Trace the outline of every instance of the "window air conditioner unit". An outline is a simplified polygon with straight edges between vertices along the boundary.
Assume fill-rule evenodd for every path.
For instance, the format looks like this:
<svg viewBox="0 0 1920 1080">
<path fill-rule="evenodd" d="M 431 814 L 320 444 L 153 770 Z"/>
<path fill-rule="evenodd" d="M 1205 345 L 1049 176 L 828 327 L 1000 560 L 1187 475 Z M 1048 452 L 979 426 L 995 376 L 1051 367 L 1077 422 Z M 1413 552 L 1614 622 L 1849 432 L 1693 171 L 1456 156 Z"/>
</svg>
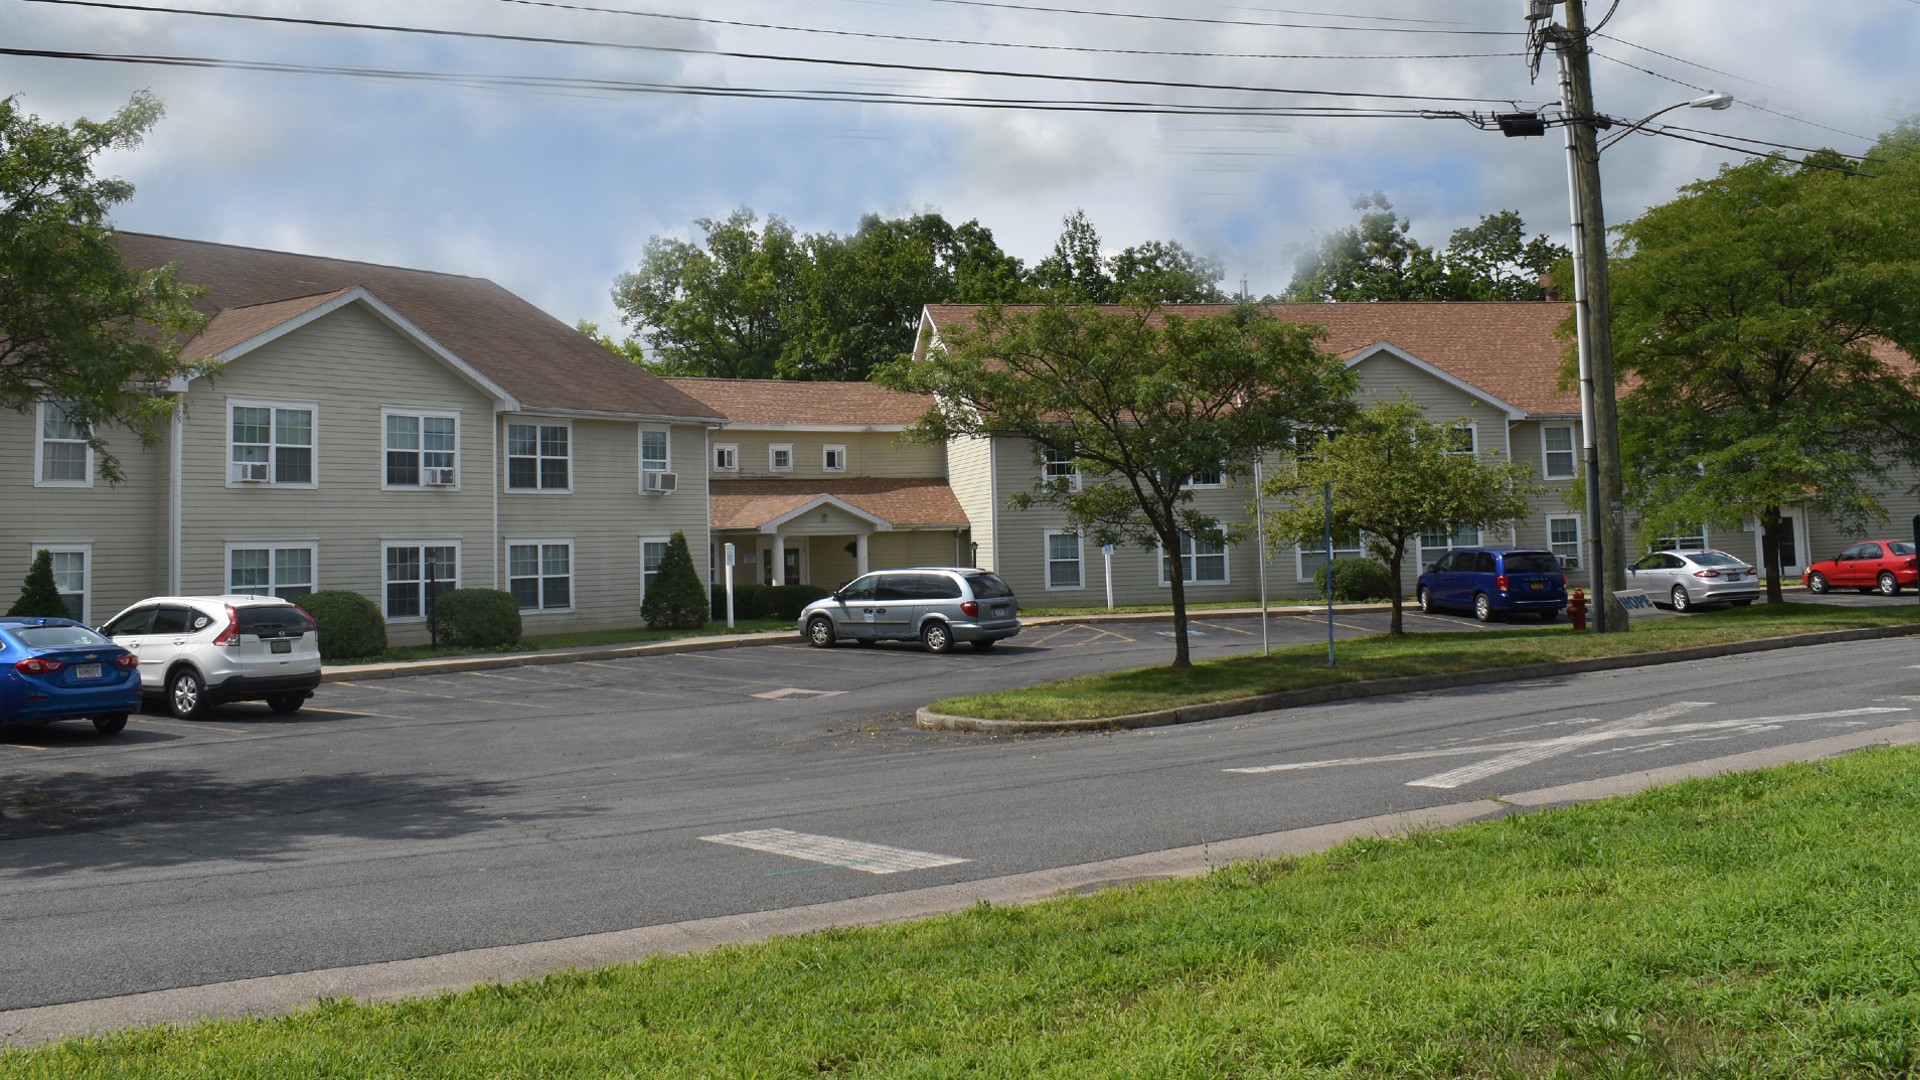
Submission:
<svg viewBox="0 0 1920 1080">
<path fill-rule="evenodd" d="M 269 481 L 269 463 L 263 462 L 240 462 L 232 464 L 233 480 L 240 483 L 261 483 Z"/>
<path fill-rule="evenodd" d="M 430 486 L 452 486 L 455 481 L 455 470 L 450 467 L 434 467 L 425 469 L 425 485 Z"/>
<path fill-rule="evenodd" d="M 643 489 L 648 492 L 671 493 L 675 491 L 677 486 L 677 478 L 675 473 L 671 472 L 650 470 L 643 473 Z"/>
</svg>

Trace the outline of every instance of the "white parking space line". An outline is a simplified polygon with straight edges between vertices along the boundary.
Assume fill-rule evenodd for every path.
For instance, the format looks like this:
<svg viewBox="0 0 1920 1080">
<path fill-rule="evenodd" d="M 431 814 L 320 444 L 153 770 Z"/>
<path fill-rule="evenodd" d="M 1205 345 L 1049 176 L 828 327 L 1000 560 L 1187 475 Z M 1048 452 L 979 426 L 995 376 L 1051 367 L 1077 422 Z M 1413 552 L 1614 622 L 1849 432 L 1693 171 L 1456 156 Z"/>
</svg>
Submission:
<svg viewBox="0 0 1920 1080">
<path fill-rule="evenodd" d="M 847 691 L 836 691 L 795 688 L 791 688 L 752 694 L 754 698 L 770 700 L 802 699 L 841 696 Z"/>
<path fill-rule="evenodd" d="M 7 749 L 14 749 L 30 751 L 46 751 L 49 747 L 0 741 L 0 750 Z"/>
<path fill-rule="evenodd" d="M 318 707 L 309 705 L 303 708 L 302 712 L 353 718 L 371 718 L 400 721 L 419 721 L 421 717 L 379 713 L 357 709 L 341 709 Z"/>
<path fill-rule="evenodd" d="M 873 874 L 888 874 L 965 863 L 967 859 L 775 828 L 706 836 L 702 840 Z"/>
<path fill-rule="evenodd" d="M 1484 761 L 1409 782 L 1408 786 L 1439 788 L 1454 788 L 1570 752 L 1580 747 L 1607 740 L 1712 705 L 1706 702 L 1675 702 L 1651 710 L 1569 735 L 1551 739 L 1505 753 Z"/>
<path fill-rule="evenodd" d="M 404 689 L 397 687 L 380 687 L 383 692 L 413 697 L 419 697 L 468 703 L 479 703 L 499 705 L 516 708 L 540 708 L 528 701 L 506 701 L 455 694 L 450 694 Z"/>
<path fill-rule="evenodd" d="M 195 731 L 213 731 L 238 734 L 253 734 L 252 729 L 225 727 L 197 721 L 184 721 L 140 715 L 134 715 L 129 718 L 131 722 L 149 726 L 172 727 Z"/>
<path fill-rule="evenodd" d="M 1190 626 L 1204 626 L 1230 633 L 1235 633 L 1251 637 L 1259 636 L 1257 632 L 1213 622 L 1206 622 L 1195 620 L 1190 623 Z"/>
</svg>

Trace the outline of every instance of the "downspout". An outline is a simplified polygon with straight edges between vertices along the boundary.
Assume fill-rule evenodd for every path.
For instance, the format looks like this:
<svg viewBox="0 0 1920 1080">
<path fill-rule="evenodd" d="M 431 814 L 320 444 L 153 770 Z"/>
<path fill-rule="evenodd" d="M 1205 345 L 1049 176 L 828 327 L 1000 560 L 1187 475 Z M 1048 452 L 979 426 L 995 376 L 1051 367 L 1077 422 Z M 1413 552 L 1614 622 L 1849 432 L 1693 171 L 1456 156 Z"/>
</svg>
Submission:
<svg viewBox="0 0 1920 1080">
<path fill-rule="evenodd" d="M 177 400 L 170 419 L 168 537 L 168 561 L 167 574 L 169 595 L 178 596 L 183 594 L 182 580 L 183 478 L 183 424 L 184 395 Z"/>
<path fill-rule="evenodd" d="M 988 437 L 989 461 L 989 510 L 992 527 L 989 532 L 992 545 L 992 566 L 983 568 L 999 572 L 1001 518 L 998 494 L 997 456 L 998 440 Z"/>
<path fill-rule="evenodd" d="M 500 403 L 496 401 L 494 405 L 494 417 L 491 476 L 491 567 L 492 589 L 501 589 L 500 566 L 501 545 L 500 526 L 500 493 L 504 483 L 500 451 L 502 445 L 504 424 L 504 414 Z"/>
</svg>

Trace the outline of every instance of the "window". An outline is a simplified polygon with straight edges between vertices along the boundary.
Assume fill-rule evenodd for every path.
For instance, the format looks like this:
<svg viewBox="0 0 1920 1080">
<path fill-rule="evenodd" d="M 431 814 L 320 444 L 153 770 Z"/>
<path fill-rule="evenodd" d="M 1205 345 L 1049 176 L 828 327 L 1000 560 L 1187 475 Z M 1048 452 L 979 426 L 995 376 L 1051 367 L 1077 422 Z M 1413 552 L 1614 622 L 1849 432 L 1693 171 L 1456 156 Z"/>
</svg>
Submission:
<svg viewBox="0 0 1920 1080">
<path fill-rule="evenodd" d="M 452 415 L 404 412 L 383 409 L 384 427 L 384 487 L 452 486 L 456 480 L 458 418 Z"/>
<path fill-rule="evenodd" d="M 77 621 L 88 622 L 91 544 L 68 544 L 42 543 L 32 545 L 28 553 L 30 560 L 37 557 L 39 550 L 49 552 L 55 585 L 69 612 L 69 617 Z"/>
<path fill-rule="evenodd" d="M 656 578 L 670 542 L 669 537 L 643 537 L 641 542 L 642 595 L 643 599 Z"/>
<path fill-rule="evenodd" d="M 823 470 L 830 472 L 846 471 L 847 463 L 847 454 L 845 445 L 834 445 L 830 444 L 823 447 Z"/>
<path fill-rule="evenodd" d="M 1197 538 L 1183 534 L 1180 539 L 1179 570 L 1184 582 L 1199 584 L 1217 584 L 1229 582 L 1226 547 L 1219 536 Z M 1170 584 L 1174 560 L 1167 557 L 1163 549 L 1161 563 L 1161 585 Z"/>
<path fill-rule="evenodd" d="M 570 428 L 564 424 L 514 424 L 507 425 L 508 461 L 507 488 L 511 490 L 570 491 L 570 470 Z"/>
<path fill-rule="evenodd" d="M 275 597 L 292 600 L 313 592 L 316 586 L 317 543 L 298 544 L 231 544 L 227 546 L 227 571 L 228 591 L 232 593 Z"/>
<path fill-rule="evenodd" d="M 793 467 L 793 448 L 791 444 L 772 444 L 769 448 L 769 468 L 774 471 L 791 471 Z"/>
<path fill-rule="evenodd" d="M 93 455 L 84 430 L 69 417 L 67 404 L 43 402 L 38 405 L 38 438 L 36 442 L 35 486 L 91 486 L 94 467 Z"/>
<path fill-rule="evenodd" d="M 1297 548 L 1297 581 L 1311 582 L 1318 569 L 1328 561 L 1327 553 L 1319 544 Z M 1332 559 L 1364 558 L 1364 549 L 1358 534 L 1352 536 L 1334 537 Z M 1319 543 L 1324 544 L 1325 540 L 1321 538 Z"/>
<path fill-rule="evenodd" d="M 738 445 L 732 443 L 714 444 L 714 469 L 720 471 L 737 471 L 739 467 L 738 450 Z"/>
<path fill-rule="evenodd" d="M 670 471 L 669 438 L 669 431 L 657 429 L 641 429 L 640 434 L 640 467 L 642 471 Z"/>
<path fill-rule="evenodd" d="M 1548 516 L 1547 527 L 1549 549 L 1553 552 L 1563 568 L 1571 570 L 1579 570 L 1582 547 L 1581 540 L 1581 519 L 1577 516 Z"/>
<path fill-rule="evenodd" d="M 1046 553 L 1046 589 L 1079 589 L 1083 586 L 1082 565 L 1082 542 L 1078 533 L 1050 530 L 1045 533 Z"/>
<path fill-rule="evenodd" d="M 314 463 L 316 406 L 306 405 L 229 401 L 230 467 L 229 484 L 267 483 L 285 485 L 315 486 Z"/>
<path fill-rule="evenodd" d="M 522 611 L 563 611 L 572 609 L 571 565 L 572 541 L 538 541 L 534 542 L 509 542 L 507 549 L 509 591 Z"/>
<path fill-rule="evenodd" d="M 1657 539 L 1655 545 L 1658 549 L 1681 550 L 1705 550 L 1707 546 L 1704 525 L 1693 525 L 1675 535 L 1664 536 Z"/>
<path fill-rule="evenodd" d="M 1308 461 L 1317 459 L 1323 440 L 1331 441 L 1339 436 L 1345 429 L 1335 428 L 1320 430 L 1300 428 L 1293 432 L 1293 456 L 1299 460 Z"/>
<path fill-rule="evenodd" d="M 1197 472 L 1182 486 L 1190 488 L 1197 488 L 1218 487 L 1223 485 L 1225 471 L 1223 462 L 1211 469 Z"/>
<path fill-rule="evenodd" d="M 1419 561 L 1423 566 L 1431 560 L 1430 555 L 1457 547 L 1467 547 L 1478 546 L 1481 542 L 1481 532 L 1476 526 L 1462 526 L 1452 530 L 1423 531 L 1419 541 L 1421 554 Z"/>
<path fill-rule="evenodd" d="M 1069 491 L 1078 492 L 1081 488 L 1081 476 L 1072 454 L 1066 451 L 1050 447 L 1042 447 L 1042 459 L 1043 477 L 1046 482 L 1065 480 Z"/>
<path fill-rule="evenodd" d="M 1447 452 L 1455 454 L 1473 454 L 1477 452 L 1477 432 L 1476 425 L 1469 423 L 1455 425 L 1448 429 L 1449 446 Z"/>
<path fill-rule="evenodd" d="M 1576 473 L 1576 460 L 1574 427 L 1566 425 L 1550 425 L 1542 428 L 1544 460 L 1544 478 L 1550 480 L 1575 478 Z"/>
<path fill-rule="evenodd" d="M 456 543 L 388 544 L 384 548 L 384 591 L 387 619 L 392 620 L 425 618 L 428 597 L 436 597 L 458 587 L 459 565 L 459 547 Z"/>
</svg>

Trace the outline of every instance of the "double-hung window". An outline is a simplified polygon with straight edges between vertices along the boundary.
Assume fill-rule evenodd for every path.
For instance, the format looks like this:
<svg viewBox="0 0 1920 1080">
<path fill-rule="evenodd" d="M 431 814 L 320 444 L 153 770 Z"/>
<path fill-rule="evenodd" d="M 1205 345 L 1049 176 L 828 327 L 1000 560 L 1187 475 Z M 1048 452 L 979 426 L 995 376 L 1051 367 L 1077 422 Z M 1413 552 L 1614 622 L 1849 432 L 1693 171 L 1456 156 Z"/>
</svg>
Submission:
<svg viewBox="0 0 1920 1080">
<path fill-rule="evenodd" d="M 1177 557 L 1171 557 L 1162 549 L 1160 584 L 1166 585 L 1171 583 L 1173 573 L 1178 572 L 1184 582 L 1196 584 L 1223 584 L 1229 581 L 1226 544 L 1219 535 L 1196 537 L 1183 533 L 1180 538 L 1180 549 Z"/>
<path fill-rule="evenodd" d="M 1430 530 L 1422 532 L 1419 539 L 1421 565 L 1431 562 L 1437 555 L 1453 548 L 1478 546 L 1481 542 L 1481 530 L 1475 526 L 1463 526 L 1453 529 Z"/>
<path fill-rule="evenodd" d="M 66 403 L 42 402 L 38 404 L 35 481 L 36 486 L 91 486 L 94 467 L 93 453 L 87 439 L 87 434 L 70 416 Z"/>
<path fill-rule="evenodd" d="M 791 471 L 793 467 L 793 445 L 789 444 L 773 444 L 769 446 L 769 470 L 774 471 Z"/>
<path fill-rule="evenodd" d="M 384 410 L 384 487 L 451 487 L 457 482 L 458 421 L 455 415 Z"/>
<path fill-rule="evenodd" d="M 69 613 L 69 617 L 77 621 L 89 622 L 91 544 L 36 543 L 31 546 L 29 554 L 34 559 L 42 549 L 49 553 L 55 586 Z"/>
<path fill-rule="evenodd" d="M 1575 428 L 1570 425 L 1545 425 L 1542 429 L 1544 464 L 1543 477 L 1548 480 L 1572 480 L 1576 474 L 1576 441 L 1574 437 Z"/>
<path fill-rule="evenodd" d="M 670 471 L 669 432 L 663 429 L 640 429 L 640 467 L 642 471 Z"/>
<path fill-rule="evenodd" d="M 1547 517 L 1548 546 L 1564 569 L 1579 569 L 1581 561 L 1581 517 L 1572 515 Z"/>
<path fill-rule="evenodd" d="M 510 541 L 507 546 L 509 591 L 522 611 L 563 611 L 572 609 L 572 542 L 564 540 L 548 541 Z"/>
<path fill-rule="evenodd" d="M 1081 537 L 1076 533 L 1067 531 L 1049 530 L 1045 532 L 1046 554 L 1046 588 L 1050 590 L 1057 589 L 1078 589 L 1083 586 Z"/>
<path fill-rule="evenodd" d="M 1311 582 L 1319 569 L 1329 561 L 1324 536 L 1320 536 L 1317 543 L 1300 546 L 1297 550 L 1298 565 L 1296 579 L 1303 582 Z M 1364 548 L 1358 534 L 1343 537 L 1336 535 L 1333 539 L 1332 558 L 1336 560 L 1364 558 Z"/>
<path fill-rule="evenodd" d="M 227 545 L 227 580 L 229 593 L 295 599 L 313 592 L 316 586 L 317 543 L 236 543 Z"/>
<path fill-rule="evenodd" d="M 565 424 L 508 423 L 507 428 L 507 486 L 509 490 L 544 491 L 569 491 L 571 487 L 570 427 Z"/>
<path fill-rule="evenodd" d="M 1223 461 L 1209 469 L 1197 472 L 1187 480 L 1183 486 L 1189 488 L 1210 488 L 1223 486 L 1225 478 L 1225 466 Z"/>
<path fill-rule="evenodd" d="M 670 537 L 642 537 L 641 542 L 642 596 L 643 599 L 657 577 L 670 543 Z"/>
<path fill-rule="evenodd" d="M 1674 535 L 1659 537 L 1656 541 L 1655 548 L 1667 550 L 1705 550 L 1707 546 L 1704 525 L 1692 525 Z"/>
<path fill-rule="evenodd" d="M 1042 457 L 1043 479 L 1050 484 L 1064 479 L 1068 491 L 1077 493 L 1081 488 L 1081 476 L 1074 458 L 1070 452 L 1049 446 L 1042 448 Z"/>
<path fill-rule="evenodd" d="M 1477 450 L 1477 426 L 1472 423 L 1460 423 L 1448 428 L 1448 452 L 1455 454 L 1475 454 Z"/>
<path fill-rule="evenodd" d="M 459 587 L 459 544 L 449 542 L 426 542 L 422 543 L 389 543 L 384 546 L 384 568 L 383 579 L 386 617 L 390 620 L 425 618 L 430 597 L 441 595 Z"/>
<path fill-rule="evenodd" d="M 315 486 L 315 435 L 317 407 L 310 404 L 242 401 L 229 401 L 229 484 L 234 485 L 261 483 L 296 486 Z"/>
</svg>

